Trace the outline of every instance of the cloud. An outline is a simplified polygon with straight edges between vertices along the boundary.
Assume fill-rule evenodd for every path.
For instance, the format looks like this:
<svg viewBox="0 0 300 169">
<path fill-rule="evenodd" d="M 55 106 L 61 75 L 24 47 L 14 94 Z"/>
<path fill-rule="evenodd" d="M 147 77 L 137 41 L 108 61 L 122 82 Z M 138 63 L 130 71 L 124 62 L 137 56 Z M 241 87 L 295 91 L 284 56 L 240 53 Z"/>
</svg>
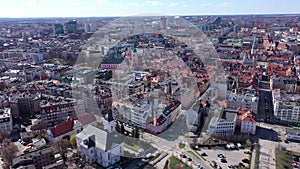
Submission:
<svg viewBox="0 0 300 169">
<path fill-rule="evenodd" d="M 164 4 L 158 1 L 146 1 L 146 5 L 147 4 L 151 6 L 163 6 Z"/>
<path fill-rule="evenodd" d="M 204 3 L 200 5 L 201 8 L 205 8 L 211 5 L 208 3 Z"/>
<path fill-rule="evenodd" d="M 178 6 L 179 6 L 179 3 L 172 3 L 167 6 L 173 7 Z"/>
<path fill-rule="evenodd" d="M 228 6 L 228 3 L 226 2 L 222 2 L 224 3 L 217 4 L 217 7 L 224 7 Z"/>
<path fill-rule="evenodd" d="M 108 3 L 108 0 L 95 0 L 95 3 L 99 5 L 102 5 Z"/>
<path fill-rule="evenodd" d="M 132 3 L 128 3 L 127 5 L 133 7 L 140 7 L 144 6 L 144 3 L 138 2 L 130 2 Z"/>
</svg>

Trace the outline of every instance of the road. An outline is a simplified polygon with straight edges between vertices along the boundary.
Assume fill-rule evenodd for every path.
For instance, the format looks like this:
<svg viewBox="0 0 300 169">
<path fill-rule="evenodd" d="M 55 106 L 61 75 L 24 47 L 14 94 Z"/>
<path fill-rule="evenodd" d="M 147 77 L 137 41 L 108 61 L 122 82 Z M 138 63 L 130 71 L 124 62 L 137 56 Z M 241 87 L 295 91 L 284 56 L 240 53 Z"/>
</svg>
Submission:
<svg viewBox="0 0 300 169">
<path fill-rule="evenodd" d="M 272 141 L 260 139 L 259 142 L 261 148 L 260 149 L 259 167 L 261 169 L 276 169 L 275 153 L 275 149 L 277 144 L 273 144 L 275 143 Z"/>
</svg>

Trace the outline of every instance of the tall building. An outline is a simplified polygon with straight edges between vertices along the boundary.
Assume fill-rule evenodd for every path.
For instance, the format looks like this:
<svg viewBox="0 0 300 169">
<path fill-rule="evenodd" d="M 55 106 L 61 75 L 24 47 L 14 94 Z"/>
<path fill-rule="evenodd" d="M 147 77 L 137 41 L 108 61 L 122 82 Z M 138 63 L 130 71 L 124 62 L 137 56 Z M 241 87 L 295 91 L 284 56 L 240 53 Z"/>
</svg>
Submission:
<svg viewBox="0 0 300 169">
<path fill-rule="evenodd" d="M 76 33 L 77 29 L 77 21 L 75 20 L 71 20 L 73 21 L 69 21 L 64 24 L 64 32 L 67 34 Z"/>
<path fill-rule="evenodd" d="M 160 28 L 162 29 L 166 29 L 167 22 L 167 18 L 163 17 L 161 18 L 160 19 Z"/>
<path fill-rule="evenodd" d="M 60 23 L 55 23 L 57 24 L 53 24 L 53 34 L 55 35 L 64 34 L 64 28 L 62 24 Z"/>
</svg>

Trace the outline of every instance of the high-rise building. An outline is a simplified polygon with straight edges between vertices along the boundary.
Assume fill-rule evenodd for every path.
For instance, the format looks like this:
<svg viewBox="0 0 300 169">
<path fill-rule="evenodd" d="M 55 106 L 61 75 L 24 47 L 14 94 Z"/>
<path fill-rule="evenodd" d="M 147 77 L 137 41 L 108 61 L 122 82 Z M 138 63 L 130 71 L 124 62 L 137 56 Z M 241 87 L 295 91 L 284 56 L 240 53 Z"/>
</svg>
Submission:
<svg viewBox="0 0 300 169">
<path fill-rule="evenodd" d="M 72 20 L 67 22 L 64 24 L 64 32 L 68 34 L 75 33 L 76 33 L 77 29 L 77 21 L 76 20 Z"/>
<path fill-rule="evenodd" d="M 161 18 L 160 19 L 160 28 L 162 29 L 166 29 L 167 22 L 166 24 L 167 21 L 167 18 L 163 17 Z"/>
<path fill-rule="evenodd" d="M 56 35 L 60 34 L 64 34 L 64 28 L 62 24 L 58 23 L 57 24 L 53 24 L 53 34 Z"/>
</svg>

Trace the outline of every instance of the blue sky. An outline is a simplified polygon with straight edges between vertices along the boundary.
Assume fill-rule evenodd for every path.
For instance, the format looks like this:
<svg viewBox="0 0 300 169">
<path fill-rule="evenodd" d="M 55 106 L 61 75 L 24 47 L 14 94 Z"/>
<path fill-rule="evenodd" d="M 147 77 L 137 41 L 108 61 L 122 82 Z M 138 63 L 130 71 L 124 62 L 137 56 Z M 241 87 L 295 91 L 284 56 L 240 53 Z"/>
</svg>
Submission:
<svg viewBox="0 0 300 169">
<path fill-rule="evenodd" d="M 265 14 L 288 13 L 300 13 L 300 0 L 3 0 L 0 3 L 1 8 L 0 11 L 0 17 L 78 17 L 101 16 L 129 16 L 146 13 L 160 13 L 168 15 L 208 15 L 231 14 Z"/>
</svg>

